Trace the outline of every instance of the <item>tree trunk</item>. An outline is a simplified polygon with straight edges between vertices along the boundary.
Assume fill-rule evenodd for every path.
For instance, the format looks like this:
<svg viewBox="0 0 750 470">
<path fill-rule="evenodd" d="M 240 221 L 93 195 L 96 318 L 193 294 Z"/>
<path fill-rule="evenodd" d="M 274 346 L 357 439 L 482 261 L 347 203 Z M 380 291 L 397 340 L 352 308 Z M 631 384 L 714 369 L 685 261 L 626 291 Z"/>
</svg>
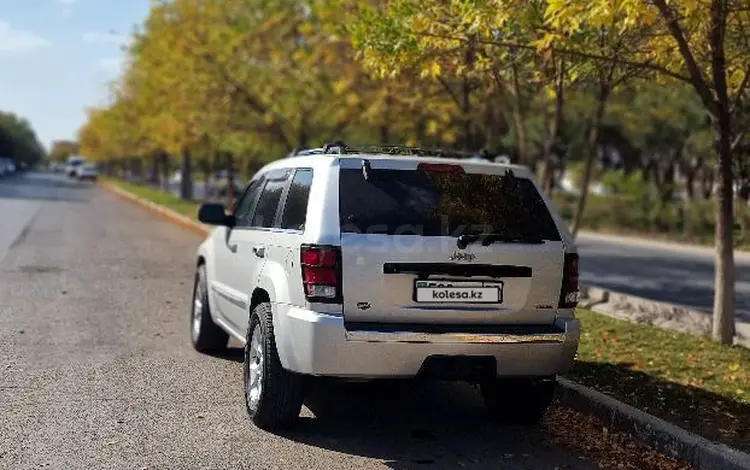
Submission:
<svg viewBox="0 0 750 470">
<path fill-rule="evenodd" d="M 468 78 L 464 78 L 462 82 L 462 110 L 463 130 L 462 149 L 468 151 L 475 150 L 473 147 L 473 130 L 471 112 L 471 86 Z"/>
<path fill-rule="evenodd" d="M 696 170 L 691 166 L 689 165 L 683 170 L 683 174 L 685 178 L 685 188 L 688 200 L 692 202 L 695 198 L 695 182 Z"/>
<path fill-rule="evenodd" d="M 701 192 L 704 199 L 711 199 L 713 194 L 714 178 L 714 171 L 710 168 L 704 168 L 701 179 Z"/>
<path fill-rule="evenodd" d="M 727 23 L 727 3 L 723 0 L 711 0 L 711 27 L 708 33 L 711 53 L 711 65 L 716 102 L 713 115 L 716 149 L 718 160 L 718 183 L 716 199 L 716 233 L 715 290 L 713 318 L 713 338 L 723 344 L 732 344 L 735 328 L 734 319 L 734 309 L 735 277 L 733 237 L 734 224 L 733 203 L 732 133 L 730 110 L 731 106 L 728 94 L 725 46 Z"/>
<path fill-rule="evenodd" d="M 522 88 L 520 82 L 520 78 L 518 75 L 518 69 L 514 61 L 512 64 L 512 70 L 513 92 L 515 96 L 515 105 L 513 113 L 514 125 L 514 131 L 516 139 L 516 145 L 519 164 L 528 165 L 527 145 L 526 119 L 522 93 Z"/>
<path fill-rule="evenodd" d="M 193 196 L 192 171 L 192 164 L 190 152 L 187 148 L 183 148 L 183 152 L 181 166 L 181 172 L 180 195 L 181 199 L 186 200 L 192 200 Z"/>
<path fill-rule="evenodd" d="M 160 177 L 159 168 L 158 155 L 153 154 L 149 157 L 151 165 L 150 169 L 149 180 L 150 185 L 154 187 L 159 187 L 159 175 Z"/>
<path fill-rule="evenodd" d="M 734 291 L 735 278 L 733 236 L 734 223 L 733 218 L 733 186 L 730 116 L 728 110 L 722 110 L 715 125 L 717 154 L 718 158 L 718 181 L 716 195 L 716 233 L 715 288 L 713 324 L 713 338 L 723 344 L 732 344 L 735 330 L 734 313 Z"/>
<path fill-rule="evenodd" d="M 245 178 L 247 181 L 251 180 L 255 173 L 255 168 L 254 157 L 246 157 L 245 160 L 244 158 L 245 162 L 244 168 Z"/>
<path fill-rule="evenodd" d="M 387 93 L 385 99 L 384 108 L 384 118 L 382 123 L 379 129 L 380 133 L 380 141 L 381 145 L 388 145 L 390 141 L 391 111 L 392 101 L 390 90 L 387 89 Z"/>
<path fill-rule="evenodd" d="M 379 129 L 380 137 L 380 143 L 383 145 L 388 145 L 390 141 L 390 129 L 388 125 L 386 124 L 382 124 Z"/>
<path fill-rule="evenodd" d="M 587 158 L 584 169 L 579 198 L 577 202 L 576 210 L 572 227 L 571 232 L 574 238 L 576 237 L 583 221 L 583 216 L 587 200 L 589 187 L 593 172 L 595 162 L 598 156 L 598 149 L 599 133 L 606 107 L 606 103 L 609 96 L 609 87 L 602 86 L 599 93 L 597 107 L 591 126 L 587 142 Z"/>
<path fill-rule="evenodd" d="M 230 151 L 227 155 L 227 196 L 226 207 L 233 208 L 235 199 L 234 189 L 235 173 L 235 167 L 233 154 Z"/>
<path fill-rule="evenodd" d="M 211 190 L 212 186 L 211 184 L 213 169 L 213 162 L 208 158 L 203 165 L 204 175 L 204 180 L 203 184 L 204 188 L 204 194 L 203 199 L 208 202 L 211 198 L 212 191 Z"/>
<path fill-rule="evenodd" d="M 565 68 L 564 70 L 564 60 L 561 60 L 556 85 L 555 107 L 552 121 L 545 138 L 544 147 L 544 156 L 541 180 L 542 188 L 547 194 L 551 194 L 554 183 L 554 150 L 559 140 L 559 135 L 562 124 L 564 101 L 563 89 Z"/>
<path fill-rule="evenodd" d="M 170 192 L 170 172 L 169 157 L 166 152 L 162 151 L 159 156 L 161 166 L 162 176 L 162 189 L 166 192 Z"/>
</svg>

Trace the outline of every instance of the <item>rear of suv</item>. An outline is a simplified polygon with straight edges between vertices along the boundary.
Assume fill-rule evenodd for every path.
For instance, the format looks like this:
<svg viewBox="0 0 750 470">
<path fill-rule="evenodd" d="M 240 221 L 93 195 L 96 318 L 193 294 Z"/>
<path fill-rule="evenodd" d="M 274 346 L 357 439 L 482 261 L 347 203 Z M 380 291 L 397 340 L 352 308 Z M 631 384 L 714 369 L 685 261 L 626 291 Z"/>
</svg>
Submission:
<svg viewBox="0 0 750 470">
<path fill-rule="evenodd" d="M 193 346 L 201 352 L 214 352 L 226 347 L 230 335 L 245 343 L 244 379 L 247 410 L 255 423 L 265 429 L 291 424 L 300 413 L 307 381 L 316 376 L 362 379 L 426 377 L 477 383 L 491 415 L 513 422 L 537 422 L 553 398 L 555 376 L 569 370 L 577 349 L 581 326 L 574 316 L 578 293 L 578 258 L 569 234 L 525 167 L 425 156 L 431 152 L 355 149 L 339 146 L 315 150 L 267 165 L 254 177 L 230 213 L 218 204 L 203 204 L 198 215 L 202 222 L 217 226 L 199 249 L 191 318 Z"/>
</svg>

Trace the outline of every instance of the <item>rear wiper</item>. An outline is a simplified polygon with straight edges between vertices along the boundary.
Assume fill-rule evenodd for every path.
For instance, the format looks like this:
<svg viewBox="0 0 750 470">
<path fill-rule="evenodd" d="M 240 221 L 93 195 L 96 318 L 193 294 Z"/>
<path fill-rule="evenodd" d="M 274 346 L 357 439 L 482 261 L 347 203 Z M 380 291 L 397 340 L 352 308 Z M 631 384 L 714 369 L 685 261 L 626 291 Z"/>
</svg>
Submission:
<svg viewBox="0 0 750 470">
<path fill-rule="evenodd" d="M 469 244 L 481 241 L 482 246 L 489 246 L 494 243 L 498 242 L 509 243 L 536 244 L 543 244 L 544 240 L 537 237 L 523 237 L 511 236 L 500 234 L 486 233 L 484 234 L 464 234 L 459 236 L 457 240 L 457 247 L 460 249 L 465 249 Z"/>
</svg>

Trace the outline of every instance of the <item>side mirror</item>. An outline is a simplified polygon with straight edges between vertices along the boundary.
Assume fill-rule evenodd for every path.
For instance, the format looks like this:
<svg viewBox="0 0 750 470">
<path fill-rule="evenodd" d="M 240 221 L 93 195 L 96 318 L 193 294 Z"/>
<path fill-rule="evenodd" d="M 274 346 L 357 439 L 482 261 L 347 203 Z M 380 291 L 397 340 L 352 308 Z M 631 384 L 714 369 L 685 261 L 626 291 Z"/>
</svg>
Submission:
<svg viewBox="0 0 750 470">
<path fill-rule="evenodd" d="M 221 226 L 222 225 L 231 227 L 233 224 L 233 216 L 226 214 L 225 205 L 213 203 L 205 203 L 200 206 L 198 213 L 198 220 L 204 224 Z"/>
</svg>

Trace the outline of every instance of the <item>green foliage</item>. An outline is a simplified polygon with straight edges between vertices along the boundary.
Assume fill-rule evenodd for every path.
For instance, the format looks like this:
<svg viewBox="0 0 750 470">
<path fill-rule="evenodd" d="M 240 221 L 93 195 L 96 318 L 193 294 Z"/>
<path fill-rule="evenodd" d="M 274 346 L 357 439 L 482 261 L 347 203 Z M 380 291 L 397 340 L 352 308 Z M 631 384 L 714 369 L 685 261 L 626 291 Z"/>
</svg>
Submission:
<svg viewBox="0 0 750 470">
<path fill-rule="evenodd" d="M 8 113 L 0 111 L 0 157 L 14 159 L 18 165 L 22 163 L 31 166 L 39 163 L 46 158 L 46 153 L 35 132 L 28 121 L 12 113 Z"/>
<path fill-rule="evenodd" d="M 601 196 L 591 195 L 587 209 L 584 215 L 582 228 L 608 233 L 655 237 L 677 241 L 708 245 L 713 244 L 716 223 L 715 208 L 715 201 L 711 200 L 675 201 L 663 202 L 652 192 L 646 197 L 638 198 L 633 195 L 644 189 L 637 181 L 635 193 L 621 194 L 617 196 Z M 750 206 L 738 203 L 735 207 L 735 246 L 740 249 L 750 249 Z M 569 221 L 573 216 L 576 198 L 570 195 L 556 194 L 553 198 L 563 218 Z"/>
<path fill-rule="evenodd" d="M 652 193 L 652 189 L 648 182 L 644 180 L 642 172 L 638 171 L 628 174 L 623 170 L 611 170 L 603 173 L 601 177 L 601 181 L 606 190 L 615 197 L 627 199 L 634 201 L 647 201 Z"/>
</svg>

